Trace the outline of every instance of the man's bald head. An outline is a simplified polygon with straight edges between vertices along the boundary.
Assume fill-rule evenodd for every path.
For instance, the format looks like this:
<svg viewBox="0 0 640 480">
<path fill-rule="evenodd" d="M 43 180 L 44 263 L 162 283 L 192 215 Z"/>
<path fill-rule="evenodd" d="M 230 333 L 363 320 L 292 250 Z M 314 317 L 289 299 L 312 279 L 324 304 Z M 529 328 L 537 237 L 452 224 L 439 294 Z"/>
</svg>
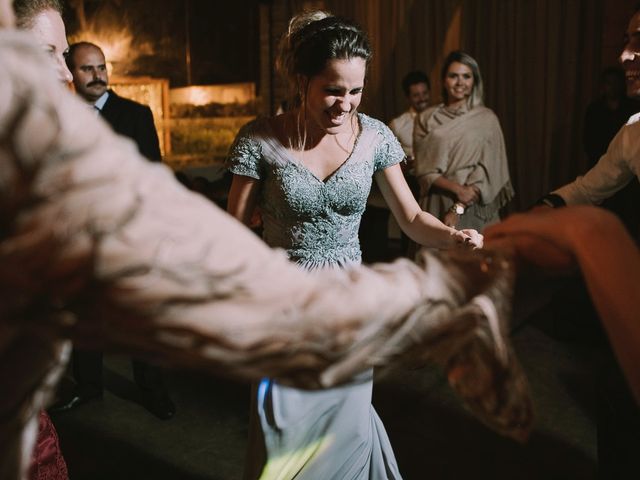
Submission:
<svg viewBox="0 0 640 480">
<path fill-rule="evenodd" d="M 87 42 L 81 42 L 73 44 L 69 48 L 69 52 L 67 56 L 67 65 L 73 76 L 73 81 L 76 91 L 83 99 L 89 103 L 93 103 L 101 97 L 108 89 L 108 76 L 105 57 L 101 48 L 93 43 Z"/>
</svg>

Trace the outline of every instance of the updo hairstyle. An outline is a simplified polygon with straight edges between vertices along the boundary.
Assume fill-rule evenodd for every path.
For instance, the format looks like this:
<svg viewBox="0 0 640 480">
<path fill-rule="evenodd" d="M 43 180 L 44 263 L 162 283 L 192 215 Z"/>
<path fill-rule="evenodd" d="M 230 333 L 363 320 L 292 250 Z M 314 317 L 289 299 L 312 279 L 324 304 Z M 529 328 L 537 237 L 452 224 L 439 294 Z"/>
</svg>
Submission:
<svg viewBox="0 0 640 480">
<path fill-rule="evenodd" d="M 322 72 L 329 60 L 340 59 L 362 58 L 368 64 L 372 56 L 370 44 L 366 34 L 359 26 L 352 22 L 343 18 L 334 16 L 324 11 L 303 12 L 290 20 L 287 32 L 282 37 L 276 63 L 276 68 L 289 84 L 290 105 L 299 106 L 304 95 L 299 77 L 310 78 Z"/>
</svg>

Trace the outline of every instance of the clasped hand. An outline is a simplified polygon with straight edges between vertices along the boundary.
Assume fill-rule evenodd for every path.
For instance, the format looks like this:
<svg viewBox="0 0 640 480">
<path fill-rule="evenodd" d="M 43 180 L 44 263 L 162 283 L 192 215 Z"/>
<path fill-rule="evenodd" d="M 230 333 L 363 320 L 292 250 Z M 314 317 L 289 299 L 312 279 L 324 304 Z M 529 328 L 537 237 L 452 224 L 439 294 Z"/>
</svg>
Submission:
<svg viewBox="0 0 640 480">
<path fill-rule="evenodd" d="M 454 234 L 454 238 L 457 244 L 461 246 L 467 247 L 475 250 L 483 247 L 484 241 L 484 236 L 477 231 L 473 229 L 464 229 L 462 230 L 456 230 Z"/>
<path fill-rule="evenodd" d="M 458 201 L 464 204 L 468 207 L 479 201 L 480 197 L 480 192 L 476 187 L 467 185 L 460 185 L 458 190 L 455 192 L 457 197 Z"/>
</svg>

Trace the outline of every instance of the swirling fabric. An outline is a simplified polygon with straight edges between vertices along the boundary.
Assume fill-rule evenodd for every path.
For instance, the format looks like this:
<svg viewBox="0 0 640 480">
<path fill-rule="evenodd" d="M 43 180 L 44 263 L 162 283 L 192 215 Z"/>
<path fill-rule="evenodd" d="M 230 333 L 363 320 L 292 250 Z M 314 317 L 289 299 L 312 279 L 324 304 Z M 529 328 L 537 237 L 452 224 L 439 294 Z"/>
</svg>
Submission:
<svg viewBox="0 0 640 480">
<path fill-rule="evenodd" d="M 326 269 L 309 274 L 291 264 L 282 253 L 274 252 L 247 229 L 205 199 L 182 188 L 166 166 L 145 162 L 132 142 L 117 136 L 53 77 L 47 56 L 25 33 L 0 30 L 0 391 L 0 479 L 25 478 L 36 436 L 38 416 L 53 392 L 69 355 L 69 339 L 86 348 L 110 348 L 167 363 L 250 380 L 271 376 L 291 385 L 315 388 L 335 386 L 377 364 L 430 358 L 433 328 L 454 321 L 485 288 L 470 288 L 448 260 L 428 256 L 422 268 L 405 260 L 370 268 Z M 488 423 L 515 410 L 511 408 L 479 411 Z M 515 428 L 506 423 L 505 434 L 519 434 L 531 428 L 530 416 Z M 503 374 L 489 391 L 512 391 Z M 526 407 L 528 396 L 511 394 L 513 406 Z M 487 269 L 487 277 L 502 276 L 502 270 Z M 498 291 L 508 299 L 508 286 Z M 437 362 L 446 366 L 446 357 L 438 357 Z"/>
</svg>

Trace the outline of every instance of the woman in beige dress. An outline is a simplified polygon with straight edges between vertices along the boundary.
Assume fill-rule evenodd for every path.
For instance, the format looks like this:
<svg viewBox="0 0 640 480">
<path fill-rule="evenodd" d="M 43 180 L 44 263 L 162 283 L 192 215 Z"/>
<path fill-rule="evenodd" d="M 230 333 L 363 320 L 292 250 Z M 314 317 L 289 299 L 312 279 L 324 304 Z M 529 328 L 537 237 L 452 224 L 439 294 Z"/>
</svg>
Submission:
<svg viewBox="0 0 640 480">
<path fill-rule="evenodd" d="M 414 152 L 416 163 L 416 173 L 420 186 L 420 204 L 422 208 L 440 219 L 446 224 L 458 228 L 471 228 L 480 231 L 487 225 L 499 221 L 499 211 L 513 196 L 502 132 L 496 115 L 483 104 L 483 85 L 478 63 L 465 52 L 453 51 L 445 60 L 441 74 L 443 103 L 427 109 L 416 117 L 414 129 Z"/>
</svg>

